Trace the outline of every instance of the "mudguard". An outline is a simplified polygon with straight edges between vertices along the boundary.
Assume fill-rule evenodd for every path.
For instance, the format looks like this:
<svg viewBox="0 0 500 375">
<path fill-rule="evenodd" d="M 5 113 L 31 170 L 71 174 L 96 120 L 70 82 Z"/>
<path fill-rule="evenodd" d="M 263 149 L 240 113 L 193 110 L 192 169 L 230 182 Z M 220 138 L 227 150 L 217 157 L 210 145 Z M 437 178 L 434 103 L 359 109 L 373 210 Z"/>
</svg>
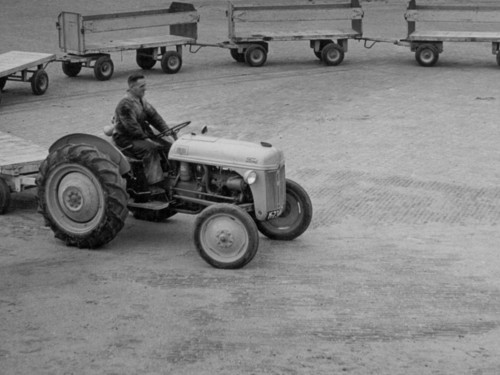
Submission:
<svg viewBox="0 0 500 375">
<path fill-rule="evenodd" d="M 119 166 L 119 171 L 122 176 L 130 171 L 130 165 L 125 156 L 117 148 L 107 141 L 97 136 L 81 133 L 72 133 L 74 134 L 69 134 L 62 137 L 56 141 L 50 146 L 49 151 L 51 153 L 66 144 L 84 144 L 94 146 L 102 153 L 107 155 L 115 163 Z"/>
</svg>

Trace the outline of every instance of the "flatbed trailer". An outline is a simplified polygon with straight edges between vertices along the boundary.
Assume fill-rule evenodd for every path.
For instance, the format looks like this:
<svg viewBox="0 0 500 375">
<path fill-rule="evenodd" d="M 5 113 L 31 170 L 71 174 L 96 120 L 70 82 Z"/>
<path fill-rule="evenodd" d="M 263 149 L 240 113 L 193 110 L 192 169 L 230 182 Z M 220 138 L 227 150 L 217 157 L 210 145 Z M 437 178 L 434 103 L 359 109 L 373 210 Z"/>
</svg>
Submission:
<svg viewBox="0 0 500 375">
<path fill-rule="evenodd" d="M 443 52 L 443 42 L 492 42 L 492 53 L 496 56 L 497 64 L 500 65 L 500 5 L 496 5 L 491 2 L 468 4 L 450 2 L 445 4 L 418 0 L 409 0 L 405 16 L 408 27 L 407 37 L 401 41 L 408 43 L 418 63 L 422 66 L 429 67 L 435 65 L 439 58 L 439 54 Z M 476 29 L 495 29 L 477 31 L 463 30 L 472 25 Z M 425 29 L 417 29 L 417 23 L 426 25 Z M 452 25 L 462 30 L 451 30 Z"/>
<path fill-rule="evenodd" d="M 49 84 L 49 79 L 45 69 L 48 64 L 56 59 L 56 55 L 54 54 L 20 51 L 11 51 L 0 54 L 0 103 L 1 101 L 1 94 L 8 80 L 13 81 L 30 82 L 33 94 L 37 95 L 41 95 L 45 93 Z"/>
<path fill-rule="evenodd" d="M 168 74 L 178 73 L 182 66 L 182 50 L 183 46 L 194 44 L 197 39 L 197 24 L 199 20 L 199 15 L 192 4 L 173 2 L 169 8 L 143 11 L 114 13 L 110 14 L 86 15 L 70 12 L 61 12 L 56 23 L 59 35 L 59 48 L 67 54 L 56 59 L 62 62 L 62 70 L 68 77 L 74 77 L 78 75 L 83 67 L 92 68 L 96 79 L 103 81 L 110 79 L 114 71 L 114 64 L 109 53 L 136 50 L 136 61 L 139 67 L 146 70 L 153 68 L 157 61 L 161 62 L 162 70 Z M 166 51 L 170 47 L 175 47 L 175 51 Z M 121 37 L 124 33 L 128 34 L 126 38 Z M 160 35 L 158 30 L 163 30 Z M 152 33 L 155 35 L 143 35 Z"/>
<path fill-rule="evenodd" d="M 350 0 L 350 2 L 294 5 L 235 5 L 229 1 L 227 13 L 229 40 L 220 44 L 221 47 L 229 48 L 233 59 L 239 62 L 245 62 L 249 65 L 255 67 L 263 66 L 266 61 L 269 49 L 268 42 L 273 41 L 291 41 L 308 40 L 316 56 L 327 65 L 337 65 L 341 63 L 348 48 L 348 39 L 360 38 L 362 34 L 362 21 L 364 13 L 358 0 Z M 329 23 L 326 29 L 318 29 L 317 24 Z M 306 29 L 297 30 L 298 25 L 306 25 Z M 262 25 L 266 25 L 270 29 L 262 30 Z M 349 24 L 338 27 L 340 22 Z"/>
<path fill-rule="evenodd" d="M 0 132 L 0 214 L 4 214 L 8 210 L 11 198 L 11 193 L 16 192 L 20 192 L 36 186 L 36 179 L 39 167 L 48 154 L 48 151 L 44 148 L 31 142 L 4 132 Z"/>
</svg>

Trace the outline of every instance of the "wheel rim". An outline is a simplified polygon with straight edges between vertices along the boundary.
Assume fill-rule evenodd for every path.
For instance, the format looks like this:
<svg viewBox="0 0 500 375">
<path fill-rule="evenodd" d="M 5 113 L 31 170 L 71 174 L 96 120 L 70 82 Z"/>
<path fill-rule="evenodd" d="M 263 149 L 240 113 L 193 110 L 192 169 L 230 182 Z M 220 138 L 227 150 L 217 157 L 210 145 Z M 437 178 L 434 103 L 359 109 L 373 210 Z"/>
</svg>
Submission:
<svg viewBox="0 0 500 375">
<path fill-rule="evenodd" d="M 213 259 L 220 262 L 231 262 L 239 259 L 246 251 L 249 245 L 250 239 L 244 224 L 235 216 L 226 214 L 219 214 L 211 217 L 202 225 L 200 232 L 200 241 L 205 252 Z"/>
<path fill-rule="evenodd" d="M 420 58 L 423 63 L 428 64 L 432 63 L 433 60 L 435 55 L 434 50 L 433 52 L 430 48 L 426 48 L 422 50 L 420 54 Z"/>
<path fill-rule="evenodd" d="M 180 62 L 180 60 L 177 56 L 173 55 L 168 58 L 167 63 L 168 68 L 172 70 L 176 70 L 179 66 Z"/>
<path fill-rule="evenodd" d="M 276 218 L 266 222 L 268 224 L 276 229 L 281 230 L 287 230 L 290 228 L 295 226 L 301 222 L 304 215 L 304 210 L 300 201 L 296 195 L 289 192 L 287 192 L 287 196 L 284 210 L 280 216 Z"/>
<path fill-rule="evenodd" d="M 81 165 L 73 164 L 66 164 L 58 167 L 52 172 L 47 181 L 46 198 L 47 203 L 51 208 L 52 215 L 54 220 L 59 226 L 63 230 L 72 234 L 81 234 L 90 232 L 99 225 L 104 215 L 105 211 L 104 203 L 105 199 L 101 184 L 89 170 Z"/>
<path fill-rule="evenodd" d="M 262 50 L 258 48 L 256 48 L 250 52 L 250 60 L 255 64 L 261 64 L 264 59 L 264 54 Z"/>
<path fill-rule="evenodd" d="M 329 48 L 326 52 L 325 56 L 327 60 L 333 63 L 334 63 L 338 61 L 340 57 L 340 52 L 335 48 Z"/>
<path fill-rule="evenodd" d="M 106 61 L 102 63 L 100 70 L 103 76 L 107 76 L 111 74 L 112 72 L 112 67 L 110 62 L 108 61 Z"/>
<path fill-rule="evenodd" d="M 48 76 L 45 74 L 40 74 L 39 78 L 38 79 L 38 86 L 40 90 L 45 91 L 48 87 Z"/>
</svg>

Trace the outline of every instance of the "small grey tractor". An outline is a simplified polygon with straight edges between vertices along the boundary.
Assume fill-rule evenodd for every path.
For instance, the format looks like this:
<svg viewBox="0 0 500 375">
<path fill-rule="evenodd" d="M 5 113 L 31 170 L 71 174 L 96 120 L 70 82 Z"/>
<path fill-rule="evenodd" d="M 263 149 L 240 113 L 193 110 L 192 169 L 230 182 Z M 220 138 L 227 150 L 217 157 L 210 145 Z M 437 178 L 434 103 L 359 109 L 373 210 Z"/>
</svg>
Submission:
<svg viewBox="0 0 500 375">
<path fill-rule="evenodd" d="M 126 155 L 126 150 L 120 150 L 105 139 L 92 135 L 79 133 L 66 135 L 58 140 L 50 147 L 48 156 L 41 164 L 37 178 L 39 210 L 54 234 L 68 245 L 83 248 L 99 248 L 112 240 L 120 232 L 130 212 L 137 219 L 152 221 L 163 221 L 178 213 L 195 214 L 194 242 L 199 255 L 213 267 L 227 269 L 241 268 L 253 259 L 259 247 L 259 232 L 273 240 L 294 240 L 309 227 L 312 217 L 312 204 L 307 192 L 297 183 L 285 177 L 285 164 L 283 152 L 266 142 L 254 143 L 207 136 L 205 128 L 201 134 L 190 133 L 177 137 L 178 132 L 191 122 L 184 122 L 156 136 L 175 138 L 169 153 L 163 157 L 165 181 L 163 189 L 152 189 L 146 184 L 142 161 Z"/>
</svg>

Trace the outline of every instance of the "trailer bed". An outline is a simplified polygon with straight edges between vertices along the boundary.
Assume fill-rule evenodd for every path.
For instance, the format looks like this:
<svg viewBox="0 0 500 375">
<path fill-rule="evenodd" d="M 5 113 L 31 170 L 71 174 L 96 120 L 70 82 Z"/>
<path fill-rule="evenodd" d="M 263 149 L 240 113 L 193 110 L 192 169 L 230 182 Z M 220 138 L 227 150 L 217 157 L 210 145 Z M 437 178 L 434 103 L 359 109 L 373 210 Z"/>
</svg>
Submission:
<svg viewBox="0 0 500 375">
<path fill-rule="evenodd" d="M 52 54 L 32 52 L 18 51 L 10 51 L 0 55 L 0 77 L 6 77 L 24 70 L 39 66 L 40 65 L 44 65 L 56 59 L 56 55 Z"/>
<path fill-rule="evenodd" d="M 31 142 L 4 132 L 0 132 L 0 175 L 17 176 L 26 174 L 37 173 L 41 162 L 46 158 L 48 151 L 44 148 Z"/>
</svg>

